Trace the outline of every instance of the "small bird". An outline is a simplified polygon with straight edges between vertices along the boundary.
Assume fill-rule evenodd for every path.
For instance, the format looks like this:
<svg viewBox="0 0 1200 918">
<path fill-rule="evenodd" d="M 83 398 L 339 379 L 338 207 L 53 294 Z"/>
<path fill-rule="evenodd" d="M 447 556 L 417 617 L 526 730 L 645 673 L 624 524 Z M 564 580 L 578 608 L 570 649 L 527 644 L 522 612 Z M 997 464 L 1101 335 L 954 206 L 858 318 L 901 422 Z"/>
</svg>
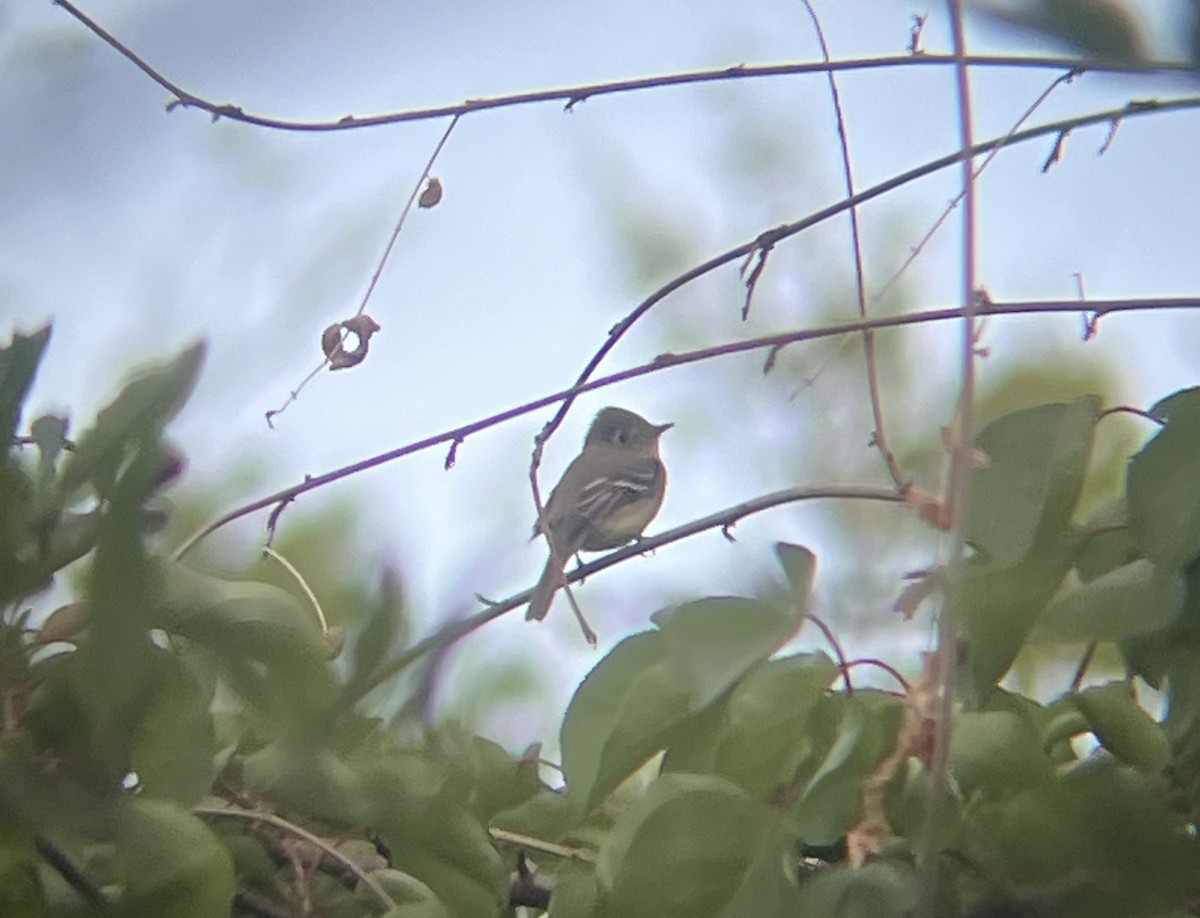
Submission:
<svg viewBox="0 0 1200 918">
<path fill-rule="evenodd" d="M 601 551 L 616 548 L 638 538 L 660 509 L 665 494 L 666 470 L 659 456 L 659 439 L 673 424 L 654 425 L 634 412 L 609 406 L 598 413 L 587 434 L 582 451 L 567 468 L 544 508 L 543 517 L 534 526 L 534 537 L 549 530 L 552 551 L 530 601 L 525 619 L 544 619 L 556 592 L 563 584 L 563 569 L 568 559 L 580 550 Z"/>
</svg>

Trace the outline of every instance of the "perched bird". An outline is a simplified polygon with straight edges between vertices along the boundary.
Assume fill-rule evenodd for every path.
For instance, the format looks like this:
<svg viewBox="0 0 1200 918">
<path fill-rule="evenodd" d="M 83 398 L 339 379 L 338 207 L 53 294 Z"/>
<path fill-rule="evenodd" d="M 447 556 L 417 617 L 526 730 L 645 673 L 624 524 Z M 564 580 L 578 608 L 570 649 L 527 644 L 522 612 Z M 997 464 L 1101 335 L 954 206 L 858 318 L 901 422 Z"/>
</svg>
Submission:
<svg viewBox="0 0 1200 918">
<path fill-rule="evenodd" d="M 589 429 L 580 455 L 570 463 L 546 504 L 542 519 L 534 526 L 534 536 L 548 531 L 553 549 L 531 598 L 525 619 L 544 619 L 556 592 L 563 584 L 563 569 L 568 559 L 580 550 L 601 551 L 616 548 L 638 537 L 661 508 L 666 486 L 666 470 L 659 456 L 659 437 L 674 424 L 654 425 L 634 412 L 610 406 L 599 412 Z"/>
</svg>

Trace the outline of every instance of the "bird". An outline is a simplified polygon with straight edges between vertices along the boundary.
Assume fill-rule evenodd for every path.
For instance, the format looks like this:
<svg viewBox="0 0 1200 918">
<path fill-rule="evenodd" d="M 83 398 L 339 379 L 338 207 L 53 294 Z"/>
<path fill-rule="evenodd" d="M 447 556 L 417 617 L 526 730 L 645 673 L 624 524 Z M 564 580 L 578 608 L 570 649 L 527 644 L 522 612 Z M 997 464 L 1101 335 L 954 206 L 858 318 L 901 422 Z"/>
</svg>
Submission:
<svg viewBox="0 0 1200 918">
<path fill-rule="evenodd" d="M 564 584 L 563 570 L 568 558 L 580 551 L 602 551 L 616 548 L 638 538 L 657 514 L 664 499 L 667 475 L 659 454 L 659 437 L 674 424 L 653 424 L 633 411 L 611 406 L 601 410 L 592 422 L 579 455 L 569 464 L 547 502 L 542 515 L 534 527 L 534 537 L 548 532 L 552 550 L 537 585 L 533 589 L 525 620 L 545 619 L 556 591 Z"/>
</svg>

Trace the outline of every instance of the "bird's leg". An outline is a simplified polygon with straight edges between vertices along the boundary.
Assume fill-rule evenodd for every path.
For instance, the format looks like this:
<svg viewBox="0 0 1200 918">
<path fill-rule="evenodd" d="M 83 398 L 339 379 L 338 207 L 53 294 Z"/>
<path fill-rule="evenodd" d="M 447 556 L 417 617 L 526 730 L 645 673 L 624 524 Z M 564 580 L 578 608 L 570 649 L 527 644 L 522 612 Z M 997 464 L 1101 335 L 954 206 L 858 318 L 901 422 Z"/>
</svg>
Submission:
<svg viewBox="0 0 1200 918">
<path fill-rule="evenodd" d="M 563 591 L 566 595 L 583 634 L 589 645 L 595 647 L 598 641 L 597 636 L 588 624 L 573 594 L 572 588 L 564 583 L 564 587 Z"/>
</svg>

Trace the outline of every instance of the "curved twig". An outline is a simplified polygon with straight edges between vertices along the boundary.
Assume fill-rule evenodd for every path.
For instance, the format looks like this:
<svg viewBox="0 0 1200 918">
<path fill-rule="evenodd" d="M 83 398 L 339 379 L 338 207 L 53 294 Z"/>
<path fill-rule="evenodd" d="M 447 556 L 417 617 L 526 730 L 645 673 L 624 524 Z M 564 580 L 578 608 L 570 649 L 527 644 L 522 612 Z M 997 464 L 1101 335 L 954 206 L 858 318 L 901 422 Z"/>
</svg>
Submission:
<svg viewBox="0 0 1200 918">
<path fill-rule="evenodd" d="M 873 330 L 864 330 L 862 337 L 868 392 L 874 427 L 870 443 L 878 450 L 892 480 L 898 490 L 903 491 L 907 486 L 887 439 L 879 385 Z M 831 70 L 826 73 L 835 120 L 841 158 L 843 181 L 847 197 L 852 198 L 856 191 L 847 128 L 835 73 Z M 859 316 L 866 319 L 868 313 L 868 302 L 858 209 L 855 205 L 848 210 L 853 258 L 855 287 Z M 802 0 L 803 5 L 812 21 L 823 59 L 828 64 L 832 59 L 820 20 L 810 0 Z M 850 692 L 849 681 L 847 677 L 847 687 Z"/>
<path fill-rule="evenodd" d="M 238 105 L 213 103 L 180 87 L 68 0 L 52 1 L 129 61 L 174 98 L 167 108 L 194 108 L 207 112 L 214 120 L 227 119 L 269 129 L 304 132 L 334 132 L 467 115 L 474 112 L 530 104 L 561 102 L 568 111 L 590 98 L 664 87 L 842 71 L 855 71 L 902 67 L 953 66 L 956 57 L 944 54 L 899 55 L 842 60 L 829 63 L 806 62 L 768 65 L 740 65 L 699 71 L 643 77 L 468 100 L 459 103 L 366 116 L 347 115 L 331 121 L 296 121 L 248 113 Z M 1152 75 L 1168 73 L 1195 73 L 1188 62 L 1172 61 L 1119 62 L 1051 56 L 1020 57 L 999 55 L 981 55 L 965 58 L 968 66 L 1021 69 L 1060 69 L 1134 75 Z"/>
<path fill-rule="evenodd" d="M 222 806 L 198 805 L 192 807 L 193 814 L 204 817 L 235 818 L 248 821 L 266 823 L 310 843 L 326 855 L 340 864 L 362 882 L 376 897 L 386 909 L 396 908 L 396 903 L 376 880 L 350 858 L 328 842 L 298 825 L 272 813 Z"/>
</svg>

